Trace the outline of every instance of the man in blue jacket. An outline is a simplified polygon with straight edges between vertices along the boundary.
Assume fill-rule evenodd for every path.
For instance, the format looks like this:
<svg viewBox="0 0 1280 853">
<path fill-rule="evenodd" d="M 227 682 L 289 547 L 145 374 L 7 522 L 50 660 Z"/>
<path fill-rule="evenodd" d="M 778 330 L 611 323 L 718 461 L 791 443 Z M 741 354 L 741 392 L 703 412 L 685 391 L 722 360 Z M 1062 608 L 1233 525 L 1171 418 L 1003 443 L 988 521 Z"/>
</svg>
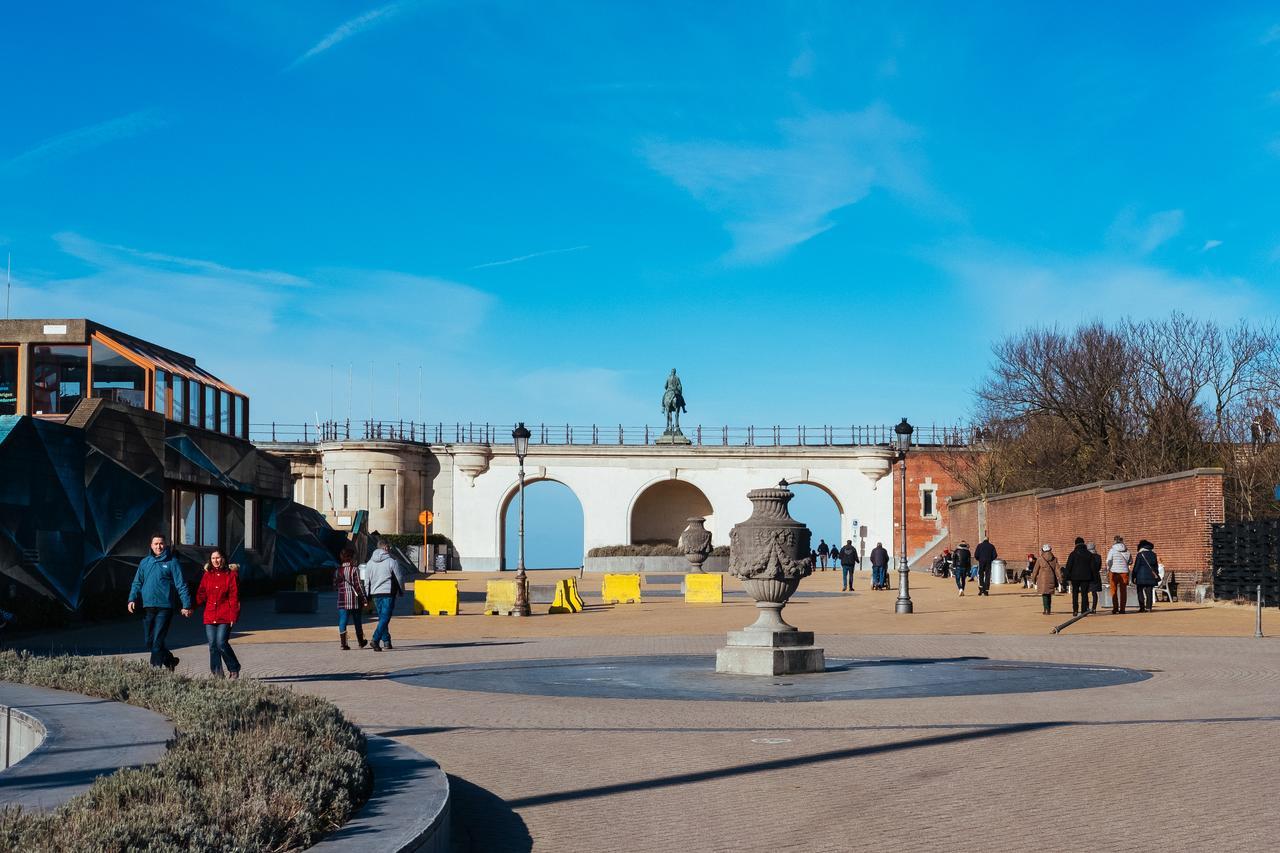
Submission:
<svg viewBox="0 0 1280 853">
<path fill-rule="evenodd" d="M 173 556 L 163 535 L 155 534 L 151 539 L 150 548 L 152 553 L 142 559 L 132 583 L 127 607 L 130 613 L 136 612 L 137 602 L 141 598 L 144 614 L 144 634 L 152 666 L 165 666 L 172 672 L 180 661 L 164 645 L 175 607 L 180 603 L 182 617 L 191 616 L 192 600 L 177 558 Z"/>
</svg>

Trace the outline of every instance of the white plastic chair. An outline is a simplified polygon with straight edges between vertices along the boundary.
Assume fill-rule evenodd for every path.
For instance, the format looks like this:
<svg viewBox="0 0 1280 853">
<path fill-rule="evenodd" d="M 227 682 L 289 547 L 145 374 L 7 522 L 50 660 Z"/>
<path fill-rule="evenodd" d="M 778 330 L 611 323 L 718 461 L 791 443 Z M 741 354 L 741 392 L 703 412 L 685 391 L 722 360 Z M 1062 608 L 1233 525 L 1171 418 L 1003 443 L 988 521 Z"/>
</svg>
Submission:
<svg viewBox="0 0 1280 853">
<path fill-rule="evenodd" d="M 1158 564 L 1158 570 L 1160 578 L 1159 583 L 1153 588 L 1153 602 L 1158 601 L 1161 594 L 1163 594 L 1168 602 L 1173 603 L 1172 595 L 1168 585 L 1172 579 L 1172 572 L 1167 570 L 1163 564 Z"/>
</svg>

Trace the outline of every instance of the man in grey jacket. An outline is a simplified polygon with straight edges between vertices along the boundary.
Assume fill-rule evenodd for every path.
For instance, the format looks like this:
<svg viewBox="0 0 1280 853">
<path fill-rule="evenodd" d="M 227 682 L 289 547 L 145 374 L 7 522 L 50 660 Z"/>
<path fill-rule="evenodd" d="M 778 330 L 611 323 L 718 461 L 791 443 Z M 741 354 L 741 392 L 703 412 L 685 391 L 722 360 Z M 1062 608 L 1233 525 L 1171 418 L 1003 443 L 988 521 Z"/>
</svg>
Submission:
<svg viewBox="0 0 1280 853">
<path fill-rule="evenodd" d="M 390 553 L 390 543 L 383 539 L 366 564 L 366 584 L 378 618 L 377 624 L 371 638 L 371 648 L 377 652 L 393 648 L 389 631 L 389 625 L 396 598 L 401 588 L 397 574 L 396 558 Z"/>
</svg>

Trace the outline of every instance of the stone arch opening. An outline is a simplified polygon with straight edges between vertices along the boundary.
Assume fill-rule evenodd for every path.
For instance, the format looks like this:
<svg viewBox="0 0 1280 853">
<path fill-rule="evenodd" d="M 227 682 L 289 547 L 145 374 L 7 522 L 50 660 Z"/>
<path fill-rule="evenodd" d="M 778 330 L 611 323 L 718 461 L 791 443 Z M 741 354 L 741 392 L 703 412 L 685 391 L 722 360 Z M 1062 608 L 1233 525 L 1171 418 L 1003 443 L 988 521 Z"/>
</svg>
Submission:
<svg viewBox="0 0 1280 853">
<path fill-rule="evenodd" d="M 670 479 L 656 482 L 644 489 L 633 503 L 630 520 L 630 544 L 665 543 L 676 544 L 690 517 L 701 516 L 708 519 L 707 528 L 712 529 L 713 507 L 704 493 L 694 485 L 685 481 Z"/>
<path fill-rule="evenodd" d="M 812 548 L 816 549 L 822 540 L 830 547 L 833 543 L 838 547 L 843 544 L 848 535 L 842 536 L 842 511 L 839 503 L 831 492 L 820 484 L 802 482 L 789 485 L 795 496 L 789 503 L 789 511 L 792 517 L 808 526 L 812 534 Z M 855 540 L 854 544 L 856 548 L 860 544 Z"/>
<path fill-rule="evenodd" d="M 584 511 L 580 500 L 570 487 L 559 481 L 551 479 L 539 479 L 525 483 L 525 569 L 577 568 L 583 566 L 584 548 Z M 499 526 L 501 542 L 499 551 L 504 570 L 515 570 L 518 564 L 519 534 L 519 493 L 517 488 L 507 497 Z"/>
</svg>

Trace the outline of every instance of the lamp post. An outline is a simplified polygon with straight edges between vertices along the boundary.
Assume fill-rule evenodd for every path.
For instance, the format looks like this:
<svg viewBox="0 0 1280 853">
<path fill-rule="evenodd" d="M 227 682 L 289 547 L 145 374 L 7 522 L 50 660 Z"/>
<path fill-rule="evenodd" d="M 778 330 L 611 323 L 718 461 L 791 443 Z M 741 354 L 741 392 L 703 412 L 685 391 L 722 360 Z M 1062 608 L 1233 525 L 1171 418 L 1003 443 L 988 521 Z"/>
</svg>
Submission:
<svg viewBox="0 0 1280 853">
<path fill-rule="evenodd" d="M 515 616 L 530 616 L 530 606 L 528 598 L 527 579 L 525 564 L 525 508 L 524 489 L 525 481 L 524 460 L 527 453 L 531 433 L 521 421 L 512 432 L 512 436 L 519 465 L 519 537 L 516 585 Z"/>
<path fill-rule="evenodd" d="M 901 467 L 901 517 L 900 540 L 899 595 L 895 604 L 895 612 L 901 614 L 913 613 L 913 606 L 909 593 L 909 573 L 907 551 L 907 523 L 906 500 L 907 487 L 906 466 L 906 457 L 911 445 L 911 438 L 914 430 L 905 417 L 894 428 L 896 447 Z"/>
</svg>

